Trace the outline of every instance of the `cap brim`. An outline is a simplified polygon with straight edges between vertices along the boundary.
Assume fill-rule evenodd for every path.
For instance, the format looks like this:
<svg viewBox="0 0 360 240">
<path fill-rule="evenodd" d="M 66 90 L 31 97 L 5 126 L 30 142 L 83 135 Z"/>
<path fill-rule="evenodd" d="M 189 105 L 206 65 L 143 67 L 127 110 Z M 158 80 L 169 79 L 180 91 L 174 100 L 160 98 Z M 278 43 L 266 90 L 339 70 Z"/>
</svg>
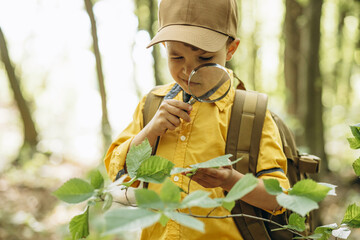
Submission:
<svg viewBox="0 0 360 240">
<path fill-rule="evenodd" d="M 186 43 L 208 52 L 215 52 L 220 50 L 225 44 L 229 36 L 215 31 L 200 27 L 187 25 L 170 25 L 161 29 L 151 41 L 147 47 L 148 48 L 158 43 L 168 41 L 178 41 Z"/>
</svg>

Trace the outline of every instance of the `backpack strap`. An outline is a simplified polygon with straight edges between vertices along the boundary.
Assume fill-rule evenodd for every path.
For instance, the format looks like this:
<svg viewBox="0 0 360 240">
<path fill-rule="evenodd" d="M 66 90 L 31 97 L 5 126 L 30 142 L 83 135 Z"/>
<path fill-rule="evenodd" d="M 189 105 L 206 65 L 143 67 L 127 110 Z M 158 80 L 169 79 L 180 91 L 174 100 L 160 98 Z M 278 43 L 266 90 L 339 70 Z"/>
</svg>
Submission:
<svg viewBox="0 0 360 240">
<path fill-rule="evenodd" d="M 255 175 L 256 171 L 257 161 L 263 124 L 264 122 L 267 106 L 267 96 L 266 94 L 250 91 L 236 90 L 229 126 L 227 138 L 226 148 L 225 152 L 233 155 L 233 160 L 243 156 L 243 160 L 235 164 L 235 169 L 244 174 L 249 172 Z"/>
<path fill-rule="evenodd" d="M 143 127 L 144 127 L 148 124 L 155 114 L 161 103 L 163 99 L 163 97 L 162 96 L 158 96 L 154 94 L 153 95 L 153 91 L 161 87 L 162 86 L 157 86 L 153 88 L 148 94 L 145 101 L 143 111 Z"/>
<path fill-rule="evenodd" d="M 242 160 L 235 164 L 234 168 L 238 171 L 244 174 L 249 172 L 255 175 L 257 163 L 259 148 L 263 125 L 265 117 L 267 105 L 267 95 L 250 91 L 236 90 L 228 131 L 226 147 L 226 153 L 231 153 L 233 156 L 233 160 L 243 156 Z M 247 218 L 233 218 L 242 236 L 246 240 L 255 240 L 260 239 L 269 240 L 271 239 L 268 233 L 265 225 L 263 221 Z M 250 205 L 240 200 L 238 200 L 232 211 L 233 214 L 243 213 L 255 216 L 261 216 L 261 210 Z"/>
<path fill-rule="evenodd" d="M 162 86 L 155 86 L 147 95 L 145 101 L 143 111 L 143 127 L 145 127 L 151 120 L 155 114 L 159 107 L 164 97 L 153 94 L 153 91 L 161 87 Z M 156 151 L 159 141 L 160 138 L 158 137 L 152 150 L 152 155 L 155 155 Z M 144 182 L 143 187 L 144 188 L 148 188 L 148 182 Z"/>
</svg>

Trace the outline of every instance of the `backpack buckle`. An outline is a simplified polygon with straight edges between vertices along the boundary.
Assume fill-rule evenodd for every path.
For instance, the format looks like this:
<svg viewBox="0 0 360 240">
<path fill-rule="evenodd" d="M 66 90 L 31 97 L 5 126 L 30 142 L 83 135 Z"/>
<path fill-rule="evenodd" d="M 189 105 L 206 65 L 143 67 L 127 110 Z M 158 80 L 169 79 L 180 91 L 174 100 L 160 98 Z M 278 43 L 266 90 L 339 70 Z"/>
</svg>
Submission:
<svg viewBox="0 0 360 240">
<path fill-rule="evenodd" d="M 305 173 L 319 173 L 320 169 L 320 163 L 321 159 L 318 157 L 314 155 L 306 154 L 300 154 L 299 161 L 299 168 L 300 172 Z"/>
</svg>

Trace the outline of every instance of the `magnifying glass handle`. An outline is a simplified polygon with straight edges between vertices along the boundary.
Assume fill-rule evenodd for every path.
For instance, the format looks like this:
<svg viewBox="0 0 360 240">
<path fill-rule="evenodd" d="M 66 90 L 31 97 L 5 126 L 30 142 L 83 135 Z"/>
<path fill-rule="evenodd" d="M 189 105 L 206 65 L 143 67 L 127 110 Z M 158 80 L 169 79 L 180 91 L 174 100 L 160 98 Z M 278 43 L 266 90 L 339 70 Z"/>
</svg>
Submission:
<svg viewBox="0 0 360 240">
<path fill-rule="evenodd" d="M 196 101 L 196 99 L 195 98 L 191 98 L 187 103 L 191 105 L 193 105 Z"/>
</svg>

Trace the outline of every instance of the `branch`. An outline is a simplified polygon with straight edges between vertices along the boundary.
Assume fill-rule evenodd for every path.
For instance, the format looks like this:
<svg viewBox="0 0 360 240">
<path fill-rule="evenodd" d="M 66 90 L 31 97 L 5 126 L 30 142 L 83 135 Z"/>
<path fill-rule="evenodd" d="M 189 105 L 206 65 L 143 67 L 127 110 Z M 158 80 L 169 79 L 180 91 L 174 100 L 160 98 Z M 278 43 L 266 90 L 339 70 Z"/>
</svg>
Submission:
<svg viewBox="0 0 360 240">
<path fill-rule="evenodd" d="M 233 214 L 222 216 L 214 216 L 204 215 L 186 214 L 188 215 L 197 218 L 208 218 L 219 219 L 230 218 L 241 217 L 245 217 L 250 218 L 267 222 L 271 223 L 282 228 L 284 228 L 285 227 L 284 226 L 278 223 L 271 220 L 246 214 Z M 306 238 L 307 237 L 291 229 L 287 228 L 285 228 L 287 230 L 299 236 Z"/>
</svg>

